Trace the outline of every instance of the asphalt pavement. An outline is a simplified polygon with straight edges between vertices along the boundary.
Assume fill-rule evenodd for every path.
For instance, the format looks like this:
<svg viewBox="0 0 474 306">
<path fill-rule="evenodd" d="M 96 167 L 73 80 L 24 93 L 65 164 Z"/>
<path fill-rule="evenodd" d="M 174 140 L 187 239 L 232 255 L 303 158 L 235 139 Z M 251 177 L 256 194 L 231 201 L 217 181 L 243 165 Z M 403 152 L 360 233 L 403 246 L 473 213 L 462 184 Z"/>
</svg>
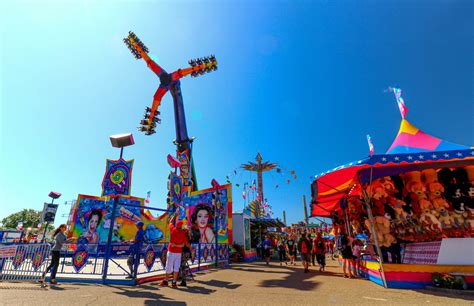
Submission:
<svg viewBox="0 0 474 306">
<path fill-rule="evenodd" d="M 149 305 L 293 305 L 474 305 L 474 294 L 457 295 L 427 290 L 408 290 L 386 289 L 367 280 L 343 278 L 336 261 L 328 260 L 327 272 L 318 272 L 315 266 L 310 273 L 304 274 L 300 262 L 295 266 L 288 266 L 273 262 L 268 266 L 262 262 L 236 264 L 224 269 L 213 269 L 195 274 L 195 281 L 190 281 L 187 288 L 174 289 L 170 287 L 165 288 L 159 287 L 158 282 L 147 283 L 136 287 L 117 285 L 105 285 L 70 283 L 64 283 L 41 288 L 39 284 L 25 283 L 0 283 L 0 305 Z"/>
</svg>

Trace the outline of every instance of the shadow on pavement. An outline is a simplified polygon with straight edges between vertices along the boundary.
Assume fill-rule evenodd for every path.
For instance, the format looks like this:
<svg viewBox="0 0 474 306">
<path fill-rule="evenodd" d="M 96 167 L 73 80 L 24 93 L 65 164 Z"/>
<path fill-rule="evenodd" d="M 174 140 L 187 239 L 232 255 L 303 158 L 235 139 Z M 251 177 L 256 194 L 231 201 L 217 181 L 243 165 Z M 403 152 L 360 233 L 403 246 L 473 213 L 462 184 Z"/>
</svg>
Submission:
<svg viewBox="0 0 474 306">
<path fill-rule="evenodd" d="M 158 288 L 151 286 L 140 286 L 136 287 L 126 286 L 118 286 L 110 285 L 108 286 L 122 291 L 115 293 L 121 295 L 132 298 L 148 299 L 144 301 L 144 305 L 186 305 L 186 302 L 175 301 L 160 294 L 150 291 L 151 290 L 156 291 Z M 130 305 L 134 305 L 134 301 L 130 301 Z"/>
<path fill-rule="evenodd" d="M 279 287 L 288 288 L 306 291 L 310 290 L 314 290 L 319 284 L 318 282 L 308 279 L 315 276 L 314 272 L 307 273 L 303 273 L 303 269 L 291 268 L 286 268 L 286 270 L 291 270 L 283 273 L 286 273 L 286 275 L 283 279 L 265 280 L 261 282 L 260 287 Z"/>
<path fill-rule="evenodd" d="M 310 272 L 304 274 L 301 263 L 295 266 L 291 266 L 283 265 L 281 266 L 274 262 L 267 266 L 263 261 L 260 262 L 244 263 L 234 264 L 231 269 L 247 272 L 251 272 L 283 275 L 283 278 L 266 280 L 262 281 L 260 285 L 262 287 L 281 287 L 307 291 L 317 288 L 319 282 L 310 279 L 316 276 L 325 276 L 342 278 L 342 272 L 338 272 L 328 271 L 320 272 L 318 267 L 310 266 Z"/>
<path fill-rule="evenodd" d="M 50 287 L 49 287 L 51 290 L 60 291 L 68 290 L 69 289 L 77 290 L 79 288 L 68 288 L 66 289 L 66 288 L 54 285 L 50 285 Z"/>
<path fill-rule="evenodd" d="M 234 266 L 232 269 L 234 270 L 238 270 L 246 272 L 250 272 L 265 273 L 271 273 L 280 274 L 285 273 L 287 272 L 281 271 L 276 271 L 266 270 L 261 267 L 260 269 L 249 268 L 237 267 Z"/>
<path fill-rule="evenodd" d="M 177 289 L 177 290 L 190 293 L 197 294 L 210 294 L 216 292 L 216 290 L 210 289 L 204 287 L 198 286 L 190 286 L 186 288 L 182 287 Z"/>
<path fill-rule="evenodd" d="M 40 285 L 30 284 L 26 286 L 14 285 L 8 284 L 4 284 L 0 283 L 0 290 L 4 290 L 2 289 L 9 290 L 37 290 L 44 291 L 48 289 L 46 287 L 42 288 Z"/>
<path fill-rule="evenodd" d="M 242 285 L 240 284 L 236 284 L 231 282 L 215 280 L 205 281 L 196 280 L 195 282 L 198 283 L 213 287 L 225 288 L 228 289 L 236 289 L 240 287 Z"/>
</svg>

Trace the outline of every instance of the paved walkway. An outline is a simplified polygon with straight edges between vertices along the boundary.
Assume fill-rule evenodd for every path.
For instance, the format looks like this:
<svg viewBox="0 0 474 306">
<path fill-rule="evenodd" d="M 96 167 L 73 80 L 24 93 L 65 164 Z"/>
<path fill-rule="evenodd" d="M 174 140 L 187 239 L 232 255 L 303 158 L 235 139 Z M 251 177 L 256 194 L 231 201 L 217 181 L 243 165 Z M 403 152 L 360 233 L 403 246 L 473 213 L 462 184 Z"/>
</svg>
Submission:
<svg viewBox="0 0 474 306">
<path fill-rule="evenodd" d="M 189 282 L 189 288 L 185 289 L 160 288 L 157 283 L 149 283 L 137 287 L 66 283 L 41 289 L 39 285 L 22 283 L 0 283 L 0 305 L 130 305 L 286 305 L 384 305 L 474 305 L 474 295 L 468 295 L 456 297 L 425 290 L 405 290 L 385 289 L 369 281 L 361 279 L 346 279 L 341 277 L 340 270 L 335 261 L 328 260 L 327 273 L 314 272 L 303 274 L 300 262 L 297 266 L 285 267 L 273 262 L 269 267 L 260 262 L 234 265 L 227 269 L 206 271 L 197 275 L 195 282 Z"/>
</svg>

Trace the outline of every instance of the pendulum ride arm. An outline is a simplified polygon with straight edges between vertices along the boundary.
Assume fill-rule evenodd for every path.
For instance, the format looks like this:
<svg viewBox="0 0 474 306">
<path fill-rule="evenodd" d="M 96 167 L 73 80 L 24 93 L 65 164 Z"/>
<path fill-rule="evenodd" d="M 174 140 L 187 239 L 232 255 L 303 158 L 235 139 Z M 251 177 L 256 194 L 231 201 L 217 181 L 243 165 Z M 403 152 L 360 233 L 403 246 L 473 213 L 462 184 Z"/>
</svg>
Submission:
<svg viewBox="0 0 474 306">
<path fill-rule="evenodd" d="M 196 190 L 197 184 L 192 157 L 192 140 L 188 138 L 185 116 L 183 100 L 180 87 L 180 79 L 188 75 L 195 77 L 213 71 L 217 70 L 217 63 L 216 59 L 213 55 L 206 57 L 190 60 L 189 63 L 191 67 L 177 70 L 169 74 L 160 66 L 148 56 L 149 50 L 133 32 L 129 32 L 128 37 L 124 39 L 124 42 L 130 50 L 137 60 L 141 58 L 147 63 L 147 66 L 160 78 L 160 85 L 154 96 L 153 102 L 151 108 L 147 107 L 146 111 L 139 130 L 148 135 L 154 134 L 156 126 L 162 121 L 157 117 L 160 113 L 158 110 L 162 98 L 169 90 L 173 98 L 175 115 L 176 143 L 178 152 L 186 151 L 190 166 L 190 177 L 193 183 L 192 189 Z"/>
</svg>

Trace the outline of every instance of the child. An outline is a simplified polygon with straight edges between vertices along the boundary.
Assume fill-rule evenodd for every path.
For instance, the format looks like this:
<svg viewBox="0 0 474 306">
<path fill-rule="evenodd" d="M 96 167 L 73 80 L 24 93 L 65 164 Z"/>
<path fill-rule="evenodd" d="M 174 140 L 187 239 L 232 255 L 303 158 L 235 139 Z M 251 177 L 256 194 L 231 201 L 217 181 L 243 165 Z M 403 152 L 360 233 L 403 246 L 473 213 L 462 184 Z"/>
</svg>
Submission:
<svg viewBox="0 0 474 306">
<path fill-rule="evenodd" d="M 360 261 L 361 253 L 362 243 L 360 239 L 356 239 L 354 242 L 353 248 L 352 249 L 354 260 L 354 275 L 357 276 L 361 276 L 359 272 L 360 265 Z"/>
</svg>

